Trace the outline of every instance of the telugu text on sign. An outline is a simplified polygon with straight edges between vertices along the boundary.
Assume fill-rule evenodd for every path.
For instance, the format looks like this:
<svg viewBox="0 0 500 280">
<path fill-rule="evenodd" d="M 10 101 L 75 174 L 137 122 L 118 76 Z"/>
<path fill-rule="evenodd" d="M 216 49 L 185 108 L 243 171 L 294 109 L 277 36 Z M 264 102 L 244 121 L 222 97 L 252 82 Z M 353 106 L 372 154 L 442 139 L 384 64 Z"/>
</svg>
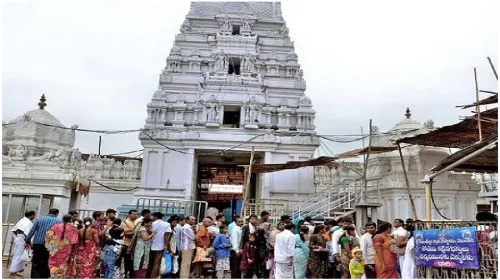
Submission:
<svg viewBox="0 0 500 280">
<path fill-rule="evenodd" d="M 477 237 L 474 226 L 461 228 L 428 230 L 420 230 L 414 232 L 415 244 L 415 260 L 417 266 L 426 267 L 445 267 L 461 269 L 479 269 L 479 263 Z"/>
</svg>

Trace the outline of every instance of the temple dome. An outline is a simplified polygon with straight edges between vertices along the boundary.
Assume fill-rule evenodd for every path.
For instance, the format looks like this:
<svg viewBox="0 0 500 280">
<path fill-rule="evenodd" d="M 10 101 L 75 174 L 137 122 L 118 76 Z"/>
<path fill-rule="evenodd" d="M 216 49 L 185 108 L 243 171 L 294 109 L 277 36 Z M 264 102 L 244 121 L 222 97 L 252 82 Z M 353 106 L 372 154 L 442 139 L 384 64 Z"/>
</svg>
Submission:
<svg viewBox="0 0 500 280">
<path fill-rule="evenodd" d="M 422 124 L 415 120 L 411 119 L 411 114 L 409 108 L 406 109 L 405 119 L 399 122 L 392 128 L 386 133 L 383 133 L 375 136 L 375 146 L 393 146 L 392 142 L 399 139 L 403 137 L 407 137 L 422 133 L 427 128 Z"/>
<path fill-rule="evenodd" d="M 417 130 L 423 128 L 423 125 L 419 122 L 410 118 L 411 114 L 409 114 L 409 110 L 407 110 L 407 117 L 395 125 L 389 132 L 400 133 L 402 133 L 413 130 Z"/>
<path fill-rule="evenodd" d="M 75 131 L 70 129 L 65 126 L 49 112 L 44 109 L 46 105 L 44 94 L 38 103 L 39 109 L 29 111 L 4 125 L 3 130 L 3 146 L 8 149 L 14 149 L 21 145 L 32 151 L 32 155 L 40 154 L 52 149 L 61 150 L 69 150 L 73 148 L 75 140 Z"/>
<path fill-rule="evenodd" d="M 35 109 L 37 110 L 33 110 L 29 111 L 23 115 L 9 122 L 9 124 L 20 122 L 24 120 L 30 120 L 37 123 L 50 125 L 51 126 L 55 126 L 62 127 L 66 128 L 63 124 L 50 113 L 47 111 L 43 109 Z"/>
</svg>

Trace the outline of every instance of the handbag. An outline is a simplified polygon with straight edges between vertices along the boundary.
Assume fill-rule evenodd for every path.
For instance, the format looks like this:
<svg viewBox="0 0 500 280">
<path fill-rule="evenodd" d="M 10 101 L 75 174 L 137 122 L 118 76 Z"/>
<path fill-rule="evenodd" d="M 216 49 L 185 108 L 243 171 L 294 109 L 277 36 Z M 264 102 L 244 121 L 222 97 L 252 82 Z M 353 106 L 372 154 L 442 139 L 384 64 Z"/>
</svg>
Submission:
<svg viewBox="0 0 500 280">
<path fill-rule="evenodd" d="M 272 267 L 274 260 L 273 258 L 269 258 L 266 262 L 266 268 L 267 270 L 271 270 L 272 268 Z"/>
<path fill-rule="evenodd" d="M 208 253 L 205 249 L 198 247 L 196 249 L 196 254 L 194 258 L 193 263 L 202 262 L 207 261 Z"/>
<path fill-rule="evenodd" d="M 170 274 L 172 271 L 172 257 L 169 253 L 165 252 L 164 251 L 161 261 L 160 270 L 160 274 L 163 275 Z"/>
<path fill-rule="evenodd" d="M 21 257 L 21 261 L 24 262 L 30 262 L 30 259 L 29 250 L 25 249 L 22 254 Z"/>
<path fill-rule="evenodd" d="M 174 256 L 173 258 L 172 269 L 172 273 L 175 274 L 179 271 L 179 267 L 178 256 Z"/>
<path fill-rule="evenodd" d="M 393 238 L 390 242 L 390 246 L 389 248 L 391 252 L 399 256 L 401 256 L 405 255 L 406 247 L 400 247 L 396 246 L 396 240 L 394 239 Z"/>
</svg>

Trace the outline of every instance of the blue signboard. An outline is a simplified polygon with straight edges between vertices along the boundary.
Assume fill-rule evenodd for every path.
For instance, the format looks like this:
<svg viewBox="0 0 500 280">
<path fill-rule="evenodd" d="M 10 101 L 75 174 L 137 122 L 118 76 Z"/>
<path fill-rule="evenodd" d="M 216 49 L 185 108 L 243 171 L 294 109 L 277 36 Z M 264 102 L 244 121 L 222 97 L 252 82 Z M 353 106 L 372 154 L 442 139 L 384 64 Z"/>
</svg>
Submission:
<svg viewBox="0 0 500 280">
<path fill-rule="evenodd" d="M 428 230 L 419 230 L 414 232 L 415 244 L 415 265 L 423 267 L 444 267 L 460 269 L 479 269 L 478 245 L 476 233 L 474 227 Z"/>
</svg>

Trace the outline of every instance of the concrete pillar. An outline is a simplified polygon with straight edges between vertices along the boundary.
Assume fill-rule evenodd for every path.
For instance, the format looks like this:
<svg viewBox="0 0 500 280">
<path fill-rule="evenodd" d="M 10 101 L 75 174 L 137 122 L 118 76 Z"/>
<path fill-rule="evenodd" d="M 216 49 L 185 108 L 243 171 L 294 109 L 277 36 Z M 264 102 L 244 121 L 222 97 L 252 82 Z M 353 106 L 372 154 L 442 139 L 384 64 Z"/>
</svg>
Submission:
<svg viewBox="0 0 500 280">
<path fill-rule="evenodd" d="M 357 229 L 358 229 L 366 224 L 367 220 L 367 208 L 363 207 L 365 206 L 360 207 L 356 206 L 356 216 L 355 225 Z"/>
</svg>

